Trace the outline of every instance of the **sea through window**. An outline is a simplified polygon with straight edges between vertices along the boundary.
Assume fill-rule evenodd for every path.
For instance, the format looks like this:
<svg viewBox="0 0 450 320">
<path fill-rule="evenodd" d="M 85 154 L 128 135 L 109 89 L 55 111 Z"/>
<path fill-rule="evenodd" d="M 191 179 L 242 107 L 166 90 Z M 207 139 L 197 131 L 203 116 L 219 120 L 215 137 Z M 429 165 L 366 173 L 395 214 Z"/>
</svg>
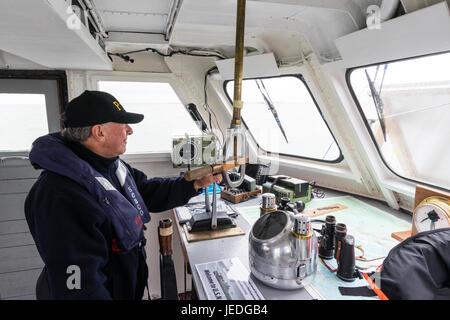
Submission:
<svg viewBox="0 0 450 320">
<path fill-rule="evenodd" d="M 3 139 L 0 139 L 0 152 L 8 152 L 27 151 L 31 150 L 32 143 L 36 138 L 44 135 L 49 132 L 47 117 L 46 103 L 45 94 L 29 94 L 7 93 L 0 93 L 0 135 Z"/>
<path fill-rule="evenodd" d="M 449 146 L 450 142 L 450 72 L 450 52 L 438 54 L 356 68 L 349 71 L 348 76 L 349 84 L 354 93 L 367 126 L 378 149 L 386 165 L 396 174 L 404 178 L 450 189 L 450 174 L 449 170 L 450 156 Z"/>
<path fill-rule="evenodd" d="M 172 152 L 172 140 L 173 136 L 197 135 L 203 134 L 192 119 L 170 84 L 161 82 L 135 82 L 113 81 L 98 81 L 98 90 L 108 92 L 118 99 L 127 112 L 139 113 L 144 114 L 144 119 L 141 123 L 131 125 L 134 133 L 127 141 L 127 150 L 126 154 L 154 152 Z"/>
<path fill-rule="evenodd" d="M 340 150 L 307 86 L 301 78 L 296 76 L 282 76 L 278 77 L 253 79 L 243 79 L 242 84 L 242 99 L 244 106 L 241 112 L 242 119 L 260 148 L 266 152 L 330 162 L 339 162 L 342 158 Z M 232 102 L 234 87 L 234 81 L 230 81 L 225 84 L 226 93 Z"/>
</svg>

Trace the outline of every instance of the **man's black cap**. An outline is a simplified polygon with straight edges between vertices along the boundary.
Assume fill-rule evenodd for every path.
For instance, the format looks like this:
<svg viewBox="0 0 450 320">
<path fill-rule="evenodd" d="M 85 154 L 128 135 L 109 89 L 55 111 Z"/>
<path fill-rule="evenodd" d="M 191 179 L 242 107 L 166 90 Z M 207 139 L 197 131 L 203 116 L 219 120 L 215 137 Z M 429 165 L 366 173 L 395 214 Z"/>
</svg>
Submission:
<svg viewBox="0 0 450 320">
<path fill-rule="evenodd" d="M 141 122 L 145 116 L 141 114 L 127 112 L 114 96 L 105 92 L 99 91 L 90 91 L 86 90 L 84 93 L 70 101 L 66 108 L 65 117 L 65 127 L 82 127 L 111 122 L 131 124 Z"/>
</svg>

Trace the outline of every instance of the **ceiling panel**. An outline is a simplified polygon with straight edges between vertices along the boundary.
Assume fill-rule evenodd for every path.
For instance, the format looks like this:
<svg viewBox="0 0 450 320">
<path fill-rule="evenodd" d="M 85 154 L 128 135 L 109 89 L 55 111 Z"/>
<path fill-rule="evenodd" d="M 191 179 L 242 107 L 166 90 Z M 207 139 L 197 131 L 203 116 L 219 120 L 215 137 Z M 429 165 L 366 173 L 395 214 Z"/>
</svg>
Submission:
<svg viewBox="0 0 450 320">
<path fill-rule="evenodd" d="M 139 12 L 146 13 L 167 13 L 173 0 L 109 0 L 93 0 L 94 3 L 97 9 L 102 10 L 125 11 Z"/>
<path fill-rule="evenodd" d="M 169 11 L 173 0 L 94 0 L 94 3 L 99 13 L 107 31 L 122 31 L 145 32 L 164 32 L 166 27 Z"/>
<path fill-rule="evenodd" d="M 139 32 L 159 32 L 164 33 L 167 19 L 167 15 L 139 14 L 128 13 L 106 12 L 100 12 L 102 21 L 107 31 Z"/>
<path fill-rule="evenodd" d="M 0 49 L 33 62 L 49 68 L 76 69 L 112 70 L 112 65 L 104 51 L 83 25 L 78 29 L 68 29 L 67 22 L 70 16 L 66 13 L 67 7 L 64 2 L 57 0 L 16 0 L 6 2 L 0 0 Z"/>
<path fill-rule="evenodd" d="M 326 56 L 332 56 L 338 54 L 333 40 L 358 29 L 355 22 L 347 11 L 314 6 L 307 6 L 295 4 L 275 3 L 267 1 L 248 1 L 246 8 L 246 19 L 245 46 L 261 48 L 265 51 L 275 53 L 277 58 L 298 55 L 299 46 L 298 35 L 306 36 L 315 50 Z M 234 46 L 235 36 L 236 0 L 223 0 L 219 2 L 207 0 L 185 0 L 178 15 L 174 29 L 170 39 L 171 45 L 207 47 L 211 48 L 217 46 Z"/>
</svg>

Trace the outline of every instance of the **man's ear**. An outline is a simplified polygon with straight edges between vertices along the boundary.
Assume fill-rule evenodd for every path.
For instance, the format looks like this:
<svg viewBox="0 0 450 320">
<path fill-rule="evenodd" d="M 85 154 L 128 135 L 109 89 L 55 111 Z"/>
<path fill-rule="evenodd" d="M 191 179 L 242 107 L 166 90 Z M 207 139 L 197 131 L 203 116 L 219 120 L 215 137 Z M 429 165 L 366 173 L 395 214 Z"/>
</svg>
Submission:
<svg viewBox="0 0 450 320">
<path fill-rule="evenodd" d="M 97 141 L 100 141 L 104 139 L 104 131 L 102 125 L 93 125 L 91 129 L 91 134 L 93 138 Z"/>
</svg>

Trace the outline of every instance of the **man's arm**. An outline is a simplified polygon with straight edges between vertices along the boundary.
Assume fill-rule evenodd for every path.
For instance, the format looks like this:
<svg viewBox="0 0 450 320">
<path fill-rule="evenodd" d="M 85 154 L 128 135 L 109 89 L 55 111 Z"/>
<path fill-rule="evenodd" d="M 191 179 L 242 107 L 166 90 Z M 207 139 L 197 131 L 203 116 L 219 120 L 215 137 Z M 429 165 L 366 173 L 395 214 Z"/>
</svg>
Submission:
<svg viewBox="0 0 450 320">
<path fill-rule="evenodd" d="M 194 181 L 189 182 L 185 180 L 183 176 L 172 178 L 159 178 L 157 177 L 149 179 L 147 177 L 141 170 L 129 167 L 132 175 L 149 211 L 152 212 L 159 212 L 163 211 L 186 204 L 193 196 L 200 194 L 201 188 L 198 192 L 194 187 Z"/>
<path fill-rule="evenodd" d="M 222 175 L 208 175 L 193 181 L 186 181 L 183 176 L 172 178 L 154 178 L 148 179 L 146 175 L 141 171 L 132 167 L 127 164 L 128 167 L 144 200 L 146 205 L 150 212 L 159 212 L 180 206 L 185 205 L 192 197 L 200 194 L 203 188 L 209 186 L 214 182 L 219 183 L 222 181 Z"/>
<path fill-rule="evenodd" d="M 25 209 L 27 220 L 39 251 L 46 265 L 51 298 L 56 299 L 111 299 L 110 292 L 105 288 L 106 277 L 103 271 L 107 263 L 109 251 L 108 241 L 104 236 L 110 232 L 110 224 L 95 200 L 86 190 L 71 180 L 51 173 L 48 173 L 39 179 L 40 186 L 37 190 L 32 189 L 25 203 Z"/>
</svg>

